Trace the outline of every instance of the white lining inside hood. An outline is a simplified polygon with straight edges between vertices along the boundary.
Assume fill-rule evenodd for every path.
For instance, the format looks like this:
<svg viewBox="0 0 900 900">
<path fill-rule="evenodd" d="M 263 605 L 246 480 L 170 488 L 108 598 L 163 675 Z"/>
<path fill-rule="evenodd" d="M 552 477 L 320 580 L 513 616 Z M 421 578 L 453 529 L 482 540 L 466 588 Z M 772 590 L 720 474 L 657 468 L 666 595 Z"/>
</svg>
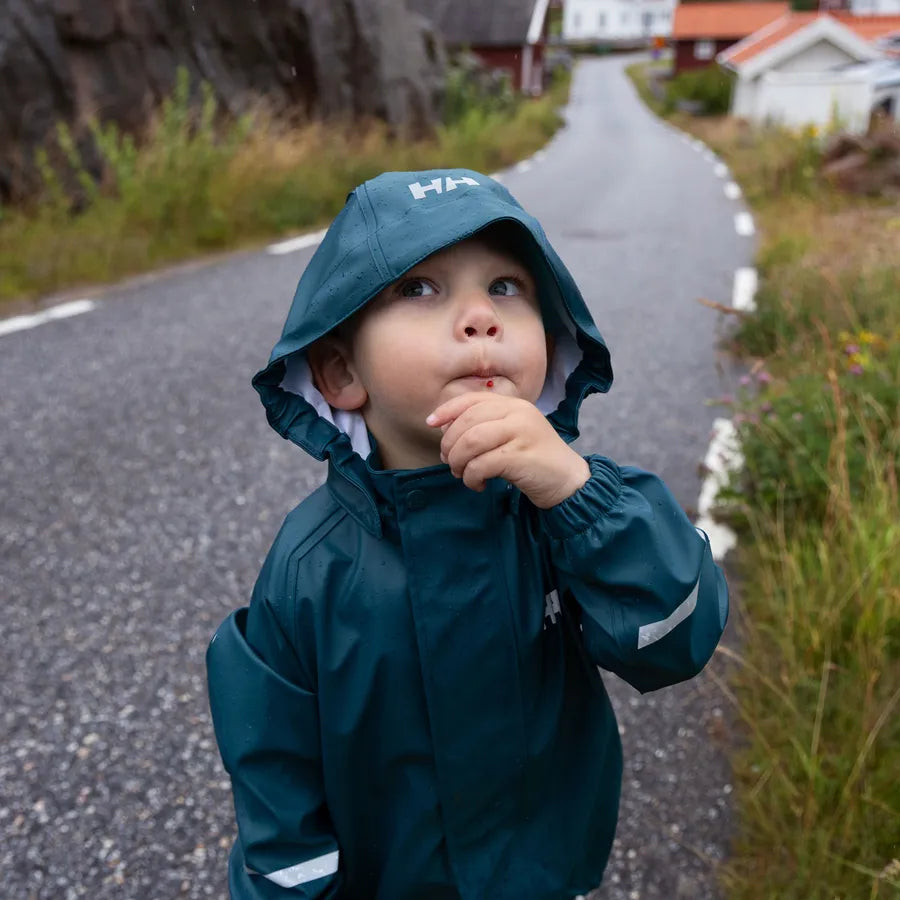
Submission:
<svg viewBox="0 0 900 900">
<path fill-rule="evenodd" d="M 371 452 L 371 446 L 363 417 L 359 412 L 339 410 L 330 406 L 314 384 L 305 351 L 298 351 L 285 358 L 286 374 L 279 386 L 282 390 L 301 396 L 313 406 L 319 416 L 349 436 L 353 450 L 365 461 Z M 536 403 L 537 408 L 546 416 L 555 411 L 565 397 L 565 385 L 569 376 L 581 361 L 583 354 L 569 331 L 555 335 L 555 349 L 542 392 Z"/>
</svg>

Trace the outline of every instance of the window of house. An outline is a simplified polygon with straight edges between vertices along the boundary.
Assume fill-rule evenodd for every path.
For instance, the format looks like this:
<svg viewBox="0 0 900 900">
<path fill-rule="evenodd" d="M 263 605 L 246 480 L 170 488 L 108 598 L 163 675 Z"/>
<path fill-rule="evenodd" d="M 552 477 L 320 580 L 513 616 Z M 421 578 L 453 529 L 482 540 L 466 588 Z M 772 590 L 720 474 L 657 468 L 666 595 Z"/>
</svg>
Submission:
<svg viewBox="0 0 900 900">
<path fill-rule="evenodd" d="M 597 21 L 598 29 L 602 31 L 606 29 L 606 12 L 599 12 Z"/>
<path fill-rule="evenodd" d="M 709 60 L 713 58 L 715 50 L 715 45 L 714 41 L 708 40 L 700 40 L 695 42 L 694 47 L 694 58 L 700 60 Z"/>
</svg>

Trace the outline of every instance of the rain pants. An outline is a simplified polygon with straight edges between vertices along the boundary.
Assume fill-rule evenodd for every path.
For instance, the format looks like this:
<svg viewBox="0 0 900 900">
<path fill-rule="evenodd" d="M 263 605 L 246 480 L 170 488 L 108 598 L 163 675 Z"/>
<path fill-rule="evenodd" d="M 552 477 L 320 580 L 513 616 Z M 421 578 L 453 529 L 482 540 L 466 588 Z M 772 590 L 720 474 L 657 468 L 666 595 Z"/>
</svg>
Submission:
<svg viewBox="0 0 900 900">
<path fill-rule="evenodd" d="M 484 493 L 472 492 L 443 465 L 404 471 L 378 469 L 377 447 L 359 415 L 331 409 L 312 383 L 304 350 L 424 257 L 497 221 L 518 222 L 522 251 L 538 282 L 545 326 L 557 336 L 553 364 L 538 406 L 567 443 L 577 438 L 577 411 L 584 397 L 611 385 L 609 354 L 578 289 L 539 225 L 498 182 L 478 173 L 459 169 L 384 174 L 355 189 L 300 279 L 282 337 L 254 381 L 273 429 L 328 465 L 327 481 L 288 515 L 263 565 L 249 605 L 229 615 L 212 639 L 207 657 L 212 716 L 222 759 L 231 778 L 239 834 L 230 858 L 229 885 L 232 898 L 377 898 L 381 900 L 547 900 L 585 893 L 600 882 L 615 834 L 622 766 L 619 733 L 598 667 L 615 673 L 644 693 L 690 678 L 703 668 L 720 638 L 728 614 L 727 587 L 704 534 L 692 525 L 659 477 L 597 455 L 587 456 L 591 477 L 573 496 L 544 511 L 501 479 L 490 480 Z"/>
</svg>

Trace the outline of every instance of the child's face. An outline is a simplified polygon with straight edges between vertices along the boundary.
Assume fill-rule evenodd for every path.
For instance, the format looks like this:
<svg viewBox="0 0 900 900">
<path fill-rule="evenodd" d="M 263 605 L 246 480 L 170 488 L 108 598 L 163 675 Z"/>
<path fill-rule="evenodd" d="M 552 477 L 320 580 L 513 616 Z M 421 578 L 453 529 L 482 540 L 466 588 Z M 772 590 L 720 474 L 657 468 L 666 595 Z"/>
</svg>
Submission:
<svg viewBox="0 0 900 900">
<path fill-rule="evenodd" d="M 384 468 L 416 468 L 439 463 L 440 430 L 425 425 L 425 417 L 440 404 L 467 391 L 490 391 L 535 402 L 542 392 L 547 370 L 549 347 L 540 312 L 535 283 L 527 268 L 514 258 L 492 248 L 475 237 L 431 255 L 381 292 L 360 315 L 352 337 L 348 367 L 366 398 L 352 408 L 358 408 L 378 443 Z"/>
</svg>

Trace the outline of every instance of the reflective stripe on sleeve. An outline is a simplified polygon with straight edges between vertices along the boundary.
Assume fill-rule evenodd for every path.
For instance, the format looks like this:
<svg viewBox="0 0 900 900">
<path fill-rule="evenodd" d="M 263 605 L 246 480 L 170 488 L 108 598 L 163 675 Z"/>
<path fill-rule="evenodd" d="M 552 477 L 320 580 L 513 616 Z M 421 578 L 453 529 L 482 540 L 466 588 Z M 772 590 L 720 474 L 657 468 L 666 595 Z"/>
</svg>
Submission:
<svg viewBox="0 0 900 900">
<path fill-rule="evenodd" d="M 319 857 L 264 875 L 265 878 L 285 888 L 291 888 L 335 873 L 338 869 L 339 851 L 335 851 Z"/>
<path fill-rule="evenodd" d="M 638 631 L 638 650 L 658 641 L 664 637 L 693 612 L 697 604 L 700 576 L 690 594 L 669 616 L 662 620 L 641 626 Z"/>
</svg>

